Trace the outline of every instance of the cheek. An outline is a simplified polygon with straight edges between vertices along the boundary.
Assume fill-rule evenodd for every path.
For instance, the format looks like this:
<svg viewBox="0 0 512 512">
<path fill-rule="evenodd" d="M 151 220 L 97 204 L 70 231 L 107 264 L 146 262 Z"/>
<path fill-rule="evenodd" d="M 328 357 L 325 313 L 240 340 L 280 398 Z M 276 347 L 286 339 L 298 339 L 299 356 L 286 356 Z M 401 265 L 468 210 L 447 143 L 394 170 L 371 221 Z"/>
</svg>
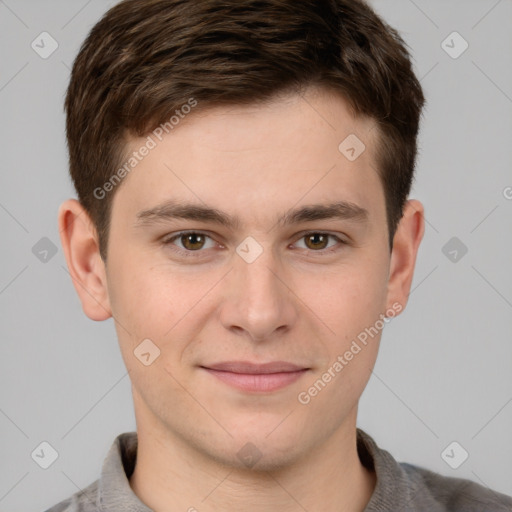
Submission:
<svg viewBox="0 0 512 512">
<path fill-rule="evenodd" d="M 161 357 L 157 361 L 162 365 L 164 360 L 175 366 L 187 348 L 188 340 L 194 339 L 205 318 L 212 314 L 215 305 L 212 300 L 211 289 L 219 279 L 219 275 L 213 272 L 201 273 L 185 272 L 165 263 L 156 265 L 141 261 L 137 262 L 125 258 L 120 265 L 116 267 L 111 276 L 112 311 L 117 321 L 116 327 L 121 348 L 127 363 L 132 363 L 134 349 L 145 339 L 151 339 L 161 352 Z M 134 273 L 131 268 L 139 268 L 138 272 Z"/>
<path fill-rule="evenodd" d="M 336 344 L 338 349 L 342 348 L 345 344 L 367 327 L 371 327 L 385 310 L 387 286 L 387 280 L 384 266 L 357 264 L 344 267 L 335 272 L 331 272 L 320 279 L 305 279 L 300 287 L 302 291 L 298 293 L 310 310 L 321 320 L 322 332 L 329 338 L 334 338 L 338 340 Z"/>
<path fill-rule="evenodd" d="M 109 294 L 114 315 L 137 327 L 135 330 L 140 331 L 141 328 L 155 326 L 164 321 L 171 327 L 174 314 L 178 314 L 177 306 L 178 304 L 177 297 L 183 296 L 183 283 L 178 279 L 173 279 L 171 269 L 165 269 L 163 265 L 156 266 L 142 254 L 126 251 L 123 256 L 112 258 L 112 268 L 109 274 Z"/>
<path fill-rule="evenodd" d="M 186 312 L 191 309 L 189 303 L 192 298 L 183 294 L 186 284 L 178 279 L 172 279 L 169 272 L 141 265 L 137 268 L 144 269 L 135 274 L 130 271 L 130 263 L 127 259 L 112 275 L 113 313 L 116 319 L 116 328 L 120 350 L 133 385 L 155 412 L 160 405 L 162 393 L 171 393 L 174 404 L 184 399 L 183 390 L 172 377 L 185 346 L 187 337 L 183 335 L 182 329 L 189 317 Z"/>
<path fill-rule="evenodd" d="M 176 317 L 180 314 L 176 305 L 175 294 L 169 292 L 168 282 L 163 279 L 158 279 L 156 273 L 150 267 L 140 264 L 129 256 L 117 260 L 118 264 L 112 263 L 112 267 L 109 277 L 109 296 L 120 348 L 123 358 L 128 369 L 137 371 L 147 369 L 136 357 L 134 353 L 144 340 L 149 339 L 157 348 L 153 351 L 163 350 L 162 335 L 169 331 L 177 321 Z M 137 273 L 132 269 L 138 269 Z"/>
<path fill-rule="evenodd" d="M 355 404 L 367 384 L 376 361 L 382 331 L 386 324 L 381 318 L 381 314 L 385 313 L 386 281 L 382 277 L 382 272 L 355 271 L 341 275 L 337 279 L 331 278 L 320 293 L 311 298 L 310 308 L 318 312 L 322 322 L 318 322 L 323 334 L 319 337 L 328 356 L 307 385 L 312 387 L 304 389 L 306 399 L 310 399 L 313 407 L 320 411 L 334 403 L 340 406 L 333 411 L 330 421 L 335 422 L 345 416 Z"/>
</svg>

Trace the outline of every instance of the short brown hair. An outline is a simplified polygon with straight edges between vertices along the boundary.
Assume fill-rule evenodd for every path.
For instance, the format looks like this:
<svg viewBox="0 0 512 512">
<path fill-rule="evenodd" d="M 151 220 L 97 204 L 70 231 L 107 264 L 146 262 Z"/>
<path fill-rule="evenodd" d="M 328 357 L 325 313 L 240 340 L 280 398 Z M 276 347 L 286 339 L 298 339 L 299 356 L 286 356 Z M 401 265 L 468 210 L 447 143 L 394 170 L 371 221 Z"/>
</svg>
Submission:
<svg viewBox="0 0 512 512">
<path fill-rule="evenodd" d="M 80 202 L 89 214 L 97 230 L 101 257 L 106 260 L 112 201 L 115 190 L 102 199 L 97 198 L 93 191 L 109 180 L 123 160 L 128 135 L 144 136 L 166 121 L 174 111 L 194 98 L 202 108 L 224 104 L 249 104 L 266 101 L 285 91 L 298 92 L 309 86 L 320 86 L 341 93 L 355 115 L 367 115 L 378 123 L 377 167 L 385 195 L 390 247 L 412 184 L 417 150 L 416 143 L 421 111 L 425 101 L 420 84 L 413 72 L 408 51 L 398 32 L 389 26 L 362 0 L 124 0 L 109 10 L 91 30 L 74 63 L 65 102 L 70 171 Z"/>
</svg>

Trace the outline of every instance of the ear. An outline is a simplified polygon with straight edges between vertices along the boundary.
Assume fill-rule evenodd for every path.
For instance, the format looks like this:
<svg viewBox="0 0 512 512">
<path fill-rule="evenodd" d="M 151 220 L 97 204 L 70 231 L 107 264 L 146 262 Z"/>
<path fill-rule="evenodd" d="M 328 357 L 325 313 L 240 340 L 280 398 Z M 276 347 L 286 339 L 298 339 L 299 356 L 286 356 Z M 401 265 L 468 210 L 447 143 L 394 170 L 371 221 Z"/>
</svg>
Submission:
<svg viewBox="0 0 512 512">
<path fill-rule="evenodd" d="M 100 255 L 97 232 L 87 212 L 77 200 L 70 199 L 61 204 L 58 214 L 58 222 L 61 242 L 72 280 L 81 302 L 84 313 L 93 320 L 99 321 L 107 319 L 112 316 L 108 295 L 105 265 Z"/>
<path fill-rule="evenodd" d="M 407 201 L 404 207 L 404 213 L 400 221 L 394 236 L 390 265 L 387 298 L 387 307 L 391 308 L 393 303 L 397 302 L 401 305 L 403 310 L 407 303 L 414 272 L 415 265 L 418 249 L 424 233 L 424 208 L 421 202 L 412 199 Z"/>
</svg>

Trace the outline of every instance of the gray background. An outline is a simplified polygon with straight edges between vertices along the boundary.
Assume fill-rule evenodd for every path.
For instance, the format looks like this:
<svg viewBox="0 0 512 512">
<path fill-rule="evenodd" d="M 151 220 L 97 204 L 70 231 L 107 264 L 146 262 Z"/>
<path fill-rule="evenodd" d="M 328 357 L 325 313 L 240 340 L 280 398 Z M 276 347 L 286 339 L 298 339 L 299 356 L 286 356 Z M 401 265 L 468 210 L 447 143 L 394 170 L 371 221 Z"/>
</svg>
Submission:
<svg viewBox="0 0 512 512">
<path fill-rule="evenodd" d="M 399 30 L 412 49 L 415 67 L 428 99 L 421 132 L 417 178 L 411 195 L 425 204 L 427 224 L 407 310 L 385 328 L 377 366 L 360 403 L 359 424 L 399 460 L 421 465 L 443 474 L 467 478 L 512 496 L 512 271 L 512 158 L 512 31 L 512 0 L 480 0 L 476 1 L 374 0 L 371 5 Z M 114 2 L 76 0 L 0 0 L 0 73 L 1 157 L 0 220 L 3 258 L 0 268 L 1 353 L 0 362 L 0 429 L 1 433 L 0 512 L 42 511 L 99 478 L 102 461 L 117 434 L 135 429 L 129 379 L 120 355 L 112 320 L 98 324 L 85 317 L 67 270 L 59 239 L 56 214 L 61 201 L 75 195 L 68 177 L 62 103 L 72 63 L 85 36 L 96 21 Z M 60 455 L 54 464 L 44 471 L 32 460 L 31 453 L 43 441 L 48 441 Z M 457 470 L 449 467 L 440 454 L 454 440 L 469 452 L 469 457 Z M 60 46 L 48 59 L 42 59 L 30 46 L 42 31 L 48 31 Z M 455 60 L 446 53 L 440 43 L 455 30 L 470 44 L 467 50 Z M 58 248 L 57 254 L 42 263 L 31 250 L 42 237 L 48 237 Z M 443 252 L 443 247 L 454 235 L 469 251 L 454 263 Z M 461 41 L 448 39 L 453 52 L 459 50 Z"/>
</svg>

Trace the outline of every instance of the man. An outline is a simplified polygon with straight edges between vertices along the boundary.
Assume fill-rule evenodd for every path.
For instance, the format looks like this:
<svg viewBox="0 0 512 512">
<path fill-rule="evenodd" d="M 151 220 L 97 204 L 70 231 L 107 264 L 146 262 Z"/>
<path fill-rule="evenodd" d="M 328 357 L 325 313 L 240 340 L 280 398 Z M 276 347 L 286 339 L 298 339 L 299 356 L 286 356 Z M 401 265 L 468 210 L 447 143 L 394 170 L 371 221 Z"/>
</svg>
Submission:
<svg viewBox="0 0 512 512">
<path fill-rule="evenodd" d="M 420 467 L 399 463 L 356 426 L 358 403 L 375 363 L 383 326 L 405 309 L 424 227 L 423 205 L 408 197 L 414 172 L 417 133 L 424 97 L 401 37 L 361 1 L 233 0 L 126 0 L 111 9 L 91 31 L 74 64 L 66 101 L 70 170 L 79 198 L 62 203 L 58 221 L 68 266 L 86 315 L 93 320 L 114 319 L 122 355 L 131 379 L 137 432 L 118 435 L 105 461 L 100 479 L 50 510 L 56 511 L 317 511 L 511 511 L 512 499 L 467 480 L 443 477 Z"/>
</svg>

